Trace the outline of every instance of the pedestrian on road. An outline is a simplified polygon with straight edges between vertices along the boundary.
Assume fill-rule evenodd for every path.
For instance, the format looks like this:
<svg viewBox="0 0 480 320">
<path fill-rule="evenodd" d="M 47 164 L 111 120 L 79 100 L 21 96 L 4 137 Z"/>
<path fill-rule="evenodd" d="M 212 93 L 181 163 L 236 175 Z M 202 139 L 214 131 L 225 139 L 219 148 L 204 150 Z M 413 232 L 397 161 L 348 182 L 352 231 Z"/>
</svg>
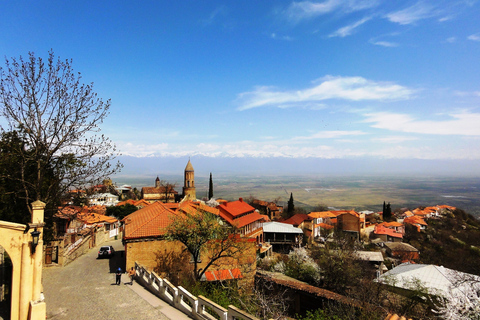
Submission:
<svg viewBox="0 0 480 320">
<path fill-rule="evenodd" d="M 133 285 L 133 283 L 135 272 L 134 267 L 130 267 L 132 268 L 128 271 L 128 275 L 130 276 L 130 285 Z"/>
<path fill-rule="evenodd" d="M 116 276 L 116 285 L 120 285 L 121 281 L 121 279 L 122 271 L 120 267 L 117 269 Z"/>
</svg>

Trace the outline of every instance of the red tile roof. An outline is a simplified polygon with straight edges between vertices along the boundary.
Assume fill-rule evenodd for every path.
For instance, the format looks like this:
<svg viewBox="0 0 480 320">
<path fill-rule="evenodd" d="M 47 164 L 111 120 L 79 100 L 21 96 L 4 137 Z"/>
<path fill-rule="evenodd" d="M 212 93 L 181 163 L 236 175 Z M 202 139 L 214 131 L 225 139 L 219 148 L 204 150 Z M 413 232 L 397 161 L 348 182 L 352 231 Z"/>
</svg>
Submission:
<svg viewBox="0 0 480 320">
<path fill-rule="evenodd" d="M 324 211 L 322 212 L 312 212 L 308 214 L 310 217 L 315 218 L 336 218 L 336 215 L 334 214 L 330 211 Z"/>
<path fill-rule="evenodd" d="M 238 228 L 241 228 L 247 225 L 256 221 L 261 221 L 263 220 L 263 216 L 257 212 L 256 211 L 252 213 L 233 220 L 226 217 L 223 217 L 221 213 L 220 216 L 226 220 L 229 223 L 234 226 Z"/>
<path fill-rule="evenodd" d="M 394 221 L 390 222 L 383 222 L 378 225 L 382 225 L 388 228 L 393 227 L 402 227 L 403 225 L 402 223 Z"/>
<path fill-rule="evenodd" d="M 329 230 L 333 229 L 335 227 L 332 225 L 327 224 L 323 223 L 321 223 L 317 225 L 324 229 Z"/>
<path fill-rule="evenodd" d="M 378 225 L 376 225 L 374 230 L 374 234 L 381 235 L 386 235 L 398 238 L 403 238 L 403 235 L 400 233 L 395 232 L 395 230 L 388 228 L 380 224 Z"/>
<path fill-rule="evenodd" d="M 256 209 L 248 204 L 249 203 L 244 202 L 242 198 L 241 198 L 237 201 L 229 202 L 222 204 L 221 203 L 218 207 L 221 212 L 227 213 L 229 215 L 233 218 L 243 215 L 247 213 L 252 212 Z"/>
<path fill-rule="evenodd" d="M 238 279 L 243 278 L 240 269 L 236 268 L 234 269 L 219 270 L 211 271 L 205 271 L 204 275 L 207 281 L 216 281 L 227 280 Z"/>
<path fill-rule="evenodd" d="M 168 208 L 162 202 L 156 202 L 132 213 L 123 219 L 125 222 L 124 239 L 133 239 L 144 238 L 159 237 L 164 234 L 164 229 L 172 222 L 176 215 L 176 213 Z"/>
<path fill-rule="evenodd" d="M 296 226 L 298 226 L 305 221 L 312 221 L 313 219 L 312 217 L 306 214 L 300 213 L 298 214 L 296 214 L 283 222 L 283 223 L 287 223 Z"/>
<path fill-rule="evenodd" d="M 219 215 L 219 209 L 211 207 L 199 202 L 189 201 L 185 201 L 181 203 L 180 203 L 177 211 L 180 211 L 189 214 L 193 214 L 197 212 L 198 211 L 203 212 L 207 212 L 217 216 Z"/>
<path fill-rule="evenodd" d="M 404 223 L 414 224 L 418 224 L 427 226 L 428 225 L 421 217 L 417 216 L 412 216 L 404 219 Z"/>
<path fill-rule="evenodd" d="M 452 211 L 456 210 L 456 207 L 445 205 L 439 205 L 436 207 L 443 209 L 448 209 Z"/>
<path fill-rule="evenodd" d="M 128 200 L 123 201 L 118 203 L 116 206 L 122 206 L 128 204 L 133 205 L 139 207 L 141 206 L 142 207 L 150 205 L 151 204 L 147 201 L 143 199 L 139 200 L 128 199 Z"/>
</svg>

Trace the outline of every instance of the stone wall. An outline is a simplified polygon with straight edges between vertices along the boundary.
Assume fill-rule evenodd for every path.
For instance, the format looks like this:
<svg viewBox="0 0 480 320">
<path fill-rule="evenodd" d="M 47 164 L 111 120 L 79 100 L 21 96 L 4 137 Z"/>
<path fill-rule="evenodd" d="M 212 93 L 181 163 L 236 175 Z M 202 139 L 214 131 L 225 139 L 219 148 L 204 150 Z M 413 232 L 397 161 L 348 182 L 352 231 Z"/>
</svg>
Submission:
<svg viewBox="0 0 480 320">
<path fill-rule="evenodd" d="M 148 241 L 127 242 L 125 246 L 126 262 L 126 270 L 129 270 L 130 268 L 135 266 L 135 261 L 136 261 L 145 268 L 150 271 L 151 271 L 155 268 L 157 264 L 156 260 L 157 254 L 160 254 L 166 250 L 181 250 L 182 247 L 174 242 L 170 242 L 163 240 L 146 240 Z"/>
</svg>

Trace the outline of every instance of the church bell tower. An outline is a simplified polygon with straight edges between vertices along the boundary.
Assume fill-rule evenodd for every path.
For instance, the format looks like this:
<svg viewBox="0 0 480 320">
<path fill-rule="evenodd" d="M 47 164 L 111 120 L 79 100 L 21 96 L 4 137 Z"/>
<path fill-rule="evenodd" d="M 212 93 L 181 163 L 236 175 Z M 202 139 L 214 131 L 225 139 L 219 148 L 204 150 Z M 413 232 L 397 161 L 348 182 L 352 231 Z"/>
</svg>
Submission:
<svg viewBox="0 0 480 320">
<path fill-rule="evenodd" d="M 196 200 L 196 190 L 194 182 L 194 170 L 192 165 L 189 158 L 189 160 L 186 166 L 184 174 L 184 182 L 183 193 L 184 199 L 182 200 Z"/>
</svg>

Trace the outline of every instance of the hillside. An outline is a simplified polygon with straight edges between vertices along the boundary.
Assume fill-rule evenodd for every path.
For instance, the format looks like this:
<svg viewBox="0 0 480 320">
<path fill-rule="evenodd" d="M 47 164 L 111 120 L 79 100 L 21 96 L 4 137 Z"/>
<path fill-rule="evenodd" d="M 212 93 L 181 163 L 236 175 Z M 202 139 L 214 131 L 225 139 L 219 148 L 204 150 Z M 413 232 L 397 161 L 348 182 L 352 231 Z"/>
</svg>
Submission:
<svg viewBox="0 0 480 320">
<path fill-rule="evenodd" d="M 417 232 L 416 228 L 407 225 L 404 241 L 412 245 L 420 250 L 420 258 L 419 263 L 441 265 L 445 267 L 468 273 L 480 275 L 480 222 L 471 215 L 460 209 L 458 209 L 446 216 L 438 219 L 429 219 L 427 229 L 421 232 Z"/>
</svg>

